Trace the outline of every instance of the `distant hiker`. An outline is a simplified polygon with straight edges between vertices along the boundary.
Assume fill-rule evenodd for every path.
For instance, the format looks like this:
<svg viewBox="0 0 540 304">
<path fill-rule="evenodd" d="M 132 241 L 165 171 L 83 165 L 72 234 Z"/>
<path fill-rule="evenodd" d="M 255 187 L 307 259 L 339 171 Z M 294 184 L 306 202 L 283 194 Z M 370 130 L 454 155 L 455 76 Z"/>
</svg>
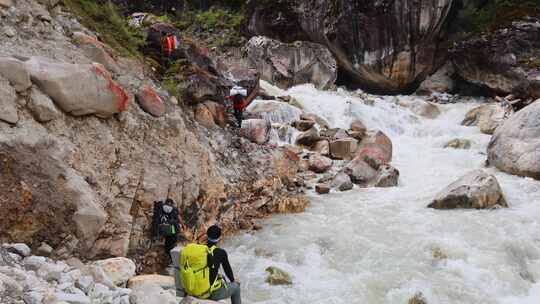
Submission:
<svg viewBox="0 0 540 304">
<path fill-rule="evenodd" d="M 240 285 L 235 279 L 228 258 L 226 251 L 217 247 L 221 237 L 221 229 L 215 225 L 208 228 L 207 233 L 207 245 L 189 244 L 183 248 L 180 254 L 180 260 L 179 269 L 184 290 L 187 294 L 198 298 L 218 301 L 231 297 L 231 304 L 241 304 Z M 221 266 L 230 282 L 227 282 L 222 276 L 218 274 Z"/>
<path fill-rule="evenodd" d="M 234 115 L 237 121 L 238 127 L 240 128 L 242 123 L 243 117 L 243 113 L 248 104 L 247 103 L 246 99 L 247 95 L 247 90 L 244 88 L 240 86 L 234 86 L 230 91 L 230 95 L 226 98 L 231 99 L 233 103 Z"/>
<path fill-rule="evenodd" d="M 158 239 L 162 237 L 165 239 L 165 251 L 167 256 L 170 256 L 170 252 L 175 246 L 179 236 L 180 225 L 179 224 L 179 215 L 177 207 L 172 199 L 168 199 L 164 202 L 160 201 L 154 201 L 153 212 L 153 218 L 152 225 L 153 237 Z"/>
<path fill-rule="evenodd" d="M 178 38 L 175 34 L 171 33 L 165 33 L 164 31 L 161 41 L 161 47 L 162 55 L 169 63 L 173 60 L 176 59 L 175 56 L 179 46 L 179 42 Z"/>
</svg>

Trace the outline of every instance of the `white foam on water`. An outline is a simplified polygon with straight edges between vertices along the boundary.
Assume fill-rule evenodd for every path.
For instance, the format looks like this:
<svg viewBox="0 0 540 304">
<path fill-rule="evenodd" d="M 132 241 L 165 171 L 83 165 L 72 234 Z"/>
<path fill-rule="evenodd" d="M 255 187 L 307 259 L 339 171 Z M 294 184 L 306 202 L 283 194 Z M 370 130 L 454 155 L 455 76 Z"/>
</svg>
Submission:
<svg viewBox="0 0 540 304">
<path fill-rule="evenodd" d="M 433 210 L 426 207 L 438 192 L 470 170 L 483 168 L 486 157 L 485 152 L 490 136 L 481 134 L 477 127 L 466 127 L 459 125 L 466 112 L 477 104 L 438 105 L 442 115 L 432 120 L 419 117 L 392 102 L 395 97 L 376 97 L 374 106 L 366 105 L 361 98 L 344 91 L 332 92 L 319 91 L 308 85 L 278 92 L 295 97 L 306 109 L 327 119 L 333 127 L 347 128 L 352 120 L 358 118 L 370 129 L 381 129 L 392 139 L 394 148 L 393 164 L 401 173 L 399 186 L 392 188 L 355 189 L 349 192 L 319 196 L 310 192 L 311 205 L 305 213 L 290 215 L 277 215 L 264 222 L 264 229 L 253 234 L 241 234 L 227 241 L 224 246 L 228 250 L 235 272 L 242 282 L 243 299 L 245 303 L 364 303 L 368 304 L 403 303 L 420 291 L 430 304 L 444 303 L 505 304 L 540 303 L 540 278 L 540 182 L 503 173 L 493 168 L 484 169 L 496 175 L 510 205 L 509 209 L 489 210 Z M 265 282 L 267 266 L 276 266 L 288 272 L 295 283 L 291 286 L 271 286 Z M 444 149 L 442 145 L 455 138 L 471 139 L 473 143 L 471 150 Z M 436 258 L 439 252 L 447 258 Z"/>
</svg>

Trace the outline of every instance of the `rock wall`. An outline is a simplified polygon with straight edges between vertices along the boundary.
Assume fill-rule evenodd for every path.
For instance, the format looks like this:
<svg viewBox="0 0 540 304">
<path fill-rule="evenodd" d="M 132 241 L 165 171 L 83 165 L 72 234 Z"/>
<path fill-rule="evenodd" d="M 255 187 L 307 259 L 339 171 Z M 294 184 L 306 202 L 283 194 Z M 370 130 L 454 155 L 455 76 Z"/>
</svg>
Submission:
<svg viewBox="0 0 540 304">
<path fill-rule="evenodd" d="M 348 75 L 352 83 L 365 88 L 389 93 L 410 90 L 439 66 L 444 56 L 440 56 L 439 42 L 443 36 L 448 17 L 455 3 L 451 0 L 429 0 L 420 2 L 409 0 L 356 1 L 342 0 L 337 1 L 323 0 L 308 1 L 296 0 L 281 0 L 272 2 L 254 3 L 250 6 L 252 12 L 248 26 L 249 35 L 263 35 L 289 42 L 296 40 L 306 40 L 325 45 L 335 56 L 341 71 Z"/>
<path fill-rule="evenodd" d="M 0 185 L 3 195 L 0 199 L 0 240 L 25 242 L 36 248 L 44 240 L 54 248 L 55 255 L 66 258 L 72 255 L 87 259 L 114 256 L 130 256 L 136 258 L 139 271 L 153 272 L 162 266 L 161 243 L 151 239 L 149 231 L 153 201 L 170 197 L 176 202 L 181 214 L 182 238 L 193 241 L 203 234 L 208 225 L 219 222 L 228 233 L 243 229 L 256 229 L 253 219 L 263 217 L 272 212 L 302 211 L 308 202 L 297 194 L 292 171 L 279 169 L 290 164 L 281 151 L 249 143 L 226 129 L 206 129 L 195 122 L 192 109 L 184 105 L 177 105 L 172 97 L 155 83 L 150 70 L 137 60 L 117 57 L 112 50 L 109 59 L 119 69 L 111 74 L 102 66 L 94 71 L 105 73 L 109 86 L 91 81 L 100 77 L 66 71 L 84 71 L 95 64 L 84 48 L 80 48 L 80 39 L 71 40 L 70 33 L 77 32 L 93 35 L 59 5 L 47 9 L 34 1 L 20 0 L 0 9 L 5 25 L 16 30 L 11 37 L 2 37 L 0 48 L 0 63 L 8 59 L 21 66 L 22 75 L 31 74 L 31 84 L 6 75 L 12 70 L 0 64 L 0 98 L 12 110 L 8 117 L 0 117 Z M 147 113 L 133 101 L 135 95 L 150 86 L 156 90 L 164 113 L 159 118 Z M 38 119 L 46 109 L 57 114 L 46 120 Z M 122 107 L 110 107 L 118 105 L 114 96 L 126 96 Z M 38 95 L 49 107 L 33 107 L 37 100 Z M 85 99 L 76 93 L 85 92 L 97 97 Z M 96 98 L 106 102 L 96 109 Z M 48 64 L 35 65 L 36 60 Z"/>
</svg>

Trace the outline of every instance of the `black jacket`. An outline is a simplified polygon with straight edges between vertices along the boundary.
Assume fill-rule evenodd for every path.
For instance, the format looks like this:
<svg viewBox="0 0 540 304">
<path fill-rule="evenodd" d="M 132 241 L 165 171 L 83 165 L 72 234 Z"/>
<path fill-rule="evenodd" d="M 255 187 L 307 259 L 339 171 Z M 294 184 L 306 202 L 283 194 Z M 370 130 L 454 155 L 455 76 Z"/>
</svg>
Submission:
<svg viewBox="0 0 540 304">
<path fill-rule="evenodd" d="M 173 206 L 173 210 L 168 214 L 163 211 L 163 207 L 164 203 L 161 201 L 154 202 L 153 211 L 152 223 L 151 232 L 153 238 L 159 238 L 159 226 L 162 222 L 162 219 L 166 220 L 169 224 L 174 225 L 177 232 L 176 235 L 178 238 L 178 232 L 180 231 L 179 218 L 179 213 L 177 208 Z"/>
<path fill-rule="evenodd" d="M 226 275 L 230 282 L 234 282 L 234 277 L 232 269 L 230 265 L 226 251 L 220 248 L 215 248 L 212 255 L 208 254 L 208 265 L 210 268 L 210 283 L 212 284 L 215 280 L 218 274 L 220 266 L 223 266 L 224 271 Z M 216 244 L 208 243 L 208 247 L 214 246 Z"/>
</svg>

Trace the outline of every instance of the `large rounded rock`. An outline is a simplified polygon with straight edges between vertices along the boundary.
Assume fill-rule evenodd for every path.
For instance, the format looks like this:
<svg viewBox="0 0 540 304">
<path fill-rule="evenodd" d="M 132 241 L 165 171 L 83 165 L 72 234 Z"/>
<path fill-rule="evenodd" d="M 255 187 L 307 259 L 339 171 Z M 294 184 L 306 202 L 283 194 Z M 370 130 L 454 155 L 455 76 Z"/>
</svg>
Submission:
<svg viewBox="0 0 540 304">
<path fill-rule="evenodd" d="M 333 163 L 331 159 L 317 154 L 314 154 L 309 157 L 309 169 L 314 172 L 317 173 L 323 173 L 327 171 L 331 168 Z"/>
<path fill-rule="evenodd" d="M 97 261 L 93 264 L 101 268 L 108 277 L 112 280 L 113 284 L 118 286 L 125 285 L 128 281 L 130 279 L 135 276 L 136 267 L 135 263 L 131 260 L 126 258 L 120 257 Z"/>
<path fill-rule="evenodd" d="M 417 94 L 422 94 L 443 93 L 449 93 L 455 89 L 455 83 L 453 77 L 455 73 L 455 70 L 451 62 L 449 62 L 437 70 L 438 71 L 427 78 L 422 82 L 417 90 Z"/>
<path fill-rule="evenodd" d="M 462 125 L 469 126 L 478 126 L 483 134 L 491 134 L 501 125 L 505 118 L 505 114 L 506 112 L 504 108 L 497 104 L 486 104 L 475 108 L 471 110 L 467 113 L 465 118 L 462 122 Z"/>
<path fill-rule="evenodd" d="M 364 187 L 369 185 L 377 176 L 377 171 L 365 161 L 359 158 L 356 158 L 349 162 L 346 166 L 342 171 L 350 177 L 352 182 L 359 185 Z"/>
<path fill-rule="evenodd" d="M 119 73 L 120 69 L 118 65 L 105 44 L 101 43 L 97 38 L 90 36 L 80 32 L 74 32 L 72 38 L 74 42 L 83 52 L 88 58 L 95 62 L 102 64 L 106 69 L 115 73 Z"/>
<path fill-rule="evenodd" d="M 350 177 L 345 173 L 343 172 L 339 172 L 332 180 L 330 185 L 332 188 L 336 188 L 340 191 L 347 191 L 352 189 L 353 188 L 353 184 Z"/>
<path fill-rule="evenodd" d="M 373 132 L 369 132 L 367 136 L 365 136 L 361 142 L 354 157 L 359 159 L 364 160 L 374 161 L 378 163 L 388 163 L 391 161 L 392 157 L 393 148 L 391 140 L 381 131 L 377 131 Z"/>
<path fill-rule="evenodd" d="M 384 164 L 379 167 L 374 185 L 376 187 L 393 187 L 398 185 L 399 175 L 400 175 L 399 171 L 395 168 L 387 164 Z"/>
<path fill-rule="evenodd" d="M 468 173 L 451 184 L 439 193 L 436 197 L 427 207 L 438 209 L 474 208 L 479 209 L 491 208 L 496 206 L 505 207 L 509 207 L 498 182 L 493 175 L 489 175 L 482 170 L 476 170 Z"/>
<path fill-rule="evenodd" d="M 213 101 L 206 101 L 202 104 L 209 110 L 212 115 L 213 119 L 215 123 L 216 124 L 222 128 L 226 126 L 227 119 L 226 118 L 225 108 L 223 105 Z"/>
<path fill-rule="evenodd" d="M 31 87 L 32 83 L 31 82 L 30 75 L 23 62 L 11 57 L 0 57 L 0 75 L 8 80 L 18 93 L 26 90 Z"/>
<path fill-rule="evenodd" d="M 263 119 L 249 119 L 242 122 L 242 127 L 240 131 L 241 136 L 242 136 L 250 140 L 250 141 L 258 144 L 262 144 L 266 143 L 269 139 L 271 127 L 271 124 L 267 121 Z"/>
<path fill-rule="evenodd" d="M 155 117 L 162 117 L 165 113 L 165 105 L 161 97 L 157 93 L 155 89 L 148 85 L 144 85 L 137 94 L 136 98 L 141 108 L 146 112 L 150 114 Z"/>
<path fill-rule="evenodd" d="M 348 80 L 369 89 L 390 92 L 407 90 L 433 72 L 440 62 L 439 43 L 443 40 L 445 25 L 456 1 L 452 0 L 430 0 L 421 4 L 402 0 L 363 1 L 349 0 L 337 1 L 327 0 L 307 1 L 254 1 L 251 6 L 252 13 L 249 22 L 248 31 L 253 35 L 263 35 L 289 42 L 296 40 L 307 40 L 324 45 L 335 55 L 340 71 L 349 76 Z"/>
<path fill-rule="evenodd" d="M 415 114 L 426 118 L 433 119 L 440 115 L 440 111 L 437 106 L 429 102 L 423 100 L 417 99 L 412 100 L 401 100 L 397 103 L 401 106 L 409 108 L 411 112 Z"/>
<path fill-rule="evenodd" d="M 330 51 L 323 46 L 319 44 L 303 41 L 298 41 L 292 44 L 288 44 L 265 37 L 260 36 L 251 38 L 246 46 L 248 57 L 261 73 L 261 78 L 274 84 L 281 88 L 288 88 L 295 85 L 307 83 L 312 83 L 318 88 L 323 89 L 328 88 L 333 85 L 337 77 L 337 67 L 336 62 Z"/>
<path fill-rule="evenodd" d="M 488 146 L 488 160 L 490 164 L 495 166 L 501 170 L 515 175 L 532 177 L 540 180 L 540 100 L 538 100 L 515 114 L 496 130 Z"/>
<path fill-rule="evenodd" d="M 92 64 L 73 64 L 54 62 L 48 59 L 39 57 L 33 57 L 24 64 L 30 73 L 32 81 L 39 87 L 41 91 L 51 97 L 54 101 L 64 112 L 77 116 L 93 114 L 99 117 L 105 118 L 126 110 L 129 103 L 129 97 L 125 90 L 112 80 L 111 74 L 101 65 L 96 63 Z"/>
<path fill-rule="evenodd" d="M 268 100 L 254 100 L 246 110 L 246 114 L 251 118 L 265 119 L 271 123 L 275 123 L 286 124 L 290 123 L 299 119 L 302 111 L 296 107 L 290 105 L 286 103 L 276 101 Z"/>
</svg>

